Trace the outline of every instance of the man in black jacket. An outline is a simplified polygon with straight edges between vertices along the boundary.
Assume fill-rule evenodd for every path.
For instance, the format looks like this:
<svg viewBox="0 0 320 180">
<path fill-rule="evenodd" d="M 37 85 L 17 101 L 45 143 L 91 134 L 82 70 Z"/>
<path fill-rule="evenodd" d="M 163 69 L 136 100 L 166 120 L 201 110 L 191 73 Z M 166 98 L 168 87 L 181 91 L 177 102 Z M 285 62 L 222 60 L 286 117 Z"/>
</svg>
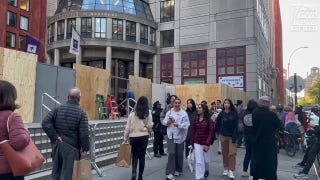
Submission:
<svg viewBox="0 0 320 180">
<path fill-rule="evenodd" d="M 73 165 L 75 160 L 79 160 L 81 156 L 82 157 L 86 156 L 90 148 L 89 139 L 89 129 L 87 116 L 85 112 L 79 107 L 80 95 L 80 91 L 77 87 L 69 90 L 67 103 L 56 108 L 51 111 L 44 119 L 42 123 L 42 127 L 50 139 L 52 146 L 52 158 L 53 160 L 52 177 L 53 180 L 71 180 L 73 172 Z"/>
<path fill-rule="evenodd" d="M 160 115 L 162 111 L 161 105 L 159 101 L 157 101 L 153 104 L 152 119 L 154 124 L 153 125 L 154 136 L 153 149 L 154 153 L 154 157 L 157 157 L 166 156 L 166 152 L 165 154 L 164 152 L 163 142 L 164 136 L 161 131 L 162 126 L 163 126 L 160 119 Z"/>
</svg>

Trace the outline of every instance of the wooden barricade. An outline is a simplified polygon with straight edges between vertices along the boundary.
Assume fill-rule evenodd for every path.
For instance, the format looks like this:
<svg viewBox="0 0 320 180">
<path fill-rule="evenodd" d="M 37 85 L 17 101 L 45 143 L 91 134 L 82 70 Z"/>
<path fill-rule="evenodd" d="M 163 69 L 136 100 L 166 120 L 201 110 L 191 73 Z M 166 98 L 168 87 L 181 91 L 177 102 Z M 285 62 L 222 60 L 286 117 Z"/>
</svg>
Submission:
<svg viewBox="0 0 320 180">
<path fill-rule="evenodd" d="M 36 67 L 37 59 L 37 55 L 32 54 L 14 50 L 4 48 L 0 48 L 0 79 L 8 81 L 12 83 L 15 87 L 17 91 L 17 98 L 16 103 L 21 107 L 16 110 L 21 116 L 24 123 L 32 123 L 34 118 L 35 96 Z"/>
</svg>

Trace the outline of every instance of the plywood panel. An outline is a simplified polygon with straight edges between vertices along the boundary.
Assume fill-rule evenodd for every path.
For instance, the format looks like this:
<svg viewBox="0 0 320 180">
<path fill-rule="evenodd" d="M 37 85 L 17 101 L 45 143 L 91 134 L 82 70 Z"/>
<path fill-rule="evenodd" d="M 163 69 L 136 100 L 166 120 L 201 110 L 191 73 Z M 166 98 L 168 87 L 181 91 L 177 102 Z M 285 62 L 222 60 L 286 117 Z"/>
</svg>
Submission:
<svg viewBox="0 0 320 180">
<path fill-rule="evenodd" d="M 161 105 L 162 103 L 162 108 L 164 108 L 166 104 L 166 86 L 162 85 L 163 84 L 158 84 L 152 83 L 152 100 L 151 104 L 152 104 L 157 101 L 160 101 Z"/>
<path fill-rule="evenodd" d="M 129 76 L 130 89 L 134 92 L 136 100 L 138 100 L 138 98 L 142 96 L 146 96 L 148 98 L 149 104 L 151 104 L 152 98 L 152 86 L 151 79 L 144 78 L 136 76 Z"/>
<path fill-rule="evenodd" d="M 81 91 L 81 97 L 80 106 L 84 109 L 88 116 L 89 121 L 90 120 L 94 120 L 98 119 L 98 115 L 96 106 L 95 97 L 96 99 L 96 94 L 101 94 L 105 96 L 105 98 L 108 92 L 109 92 L 110 72 L 106 70 L 77 64 L 76 65 L 75 63 L 74 68 L 76 71 L 76 85 Z"/>
<path fill-rule="evenodd" d="M 17 91 L 17 95 L 18 97 L 16 102 L 21 106 L 17 111 L 21 115 L 24 122 L 27 123 L 32 123 L 34 116 L 35 90 L 36 72 L 36 68 L 37 56 L 33 54 L 7 49 L 3 49 L 3 79 L 8 81 L 12 83 L 16 87 Z"/>
<path fill-rule="evenodd" d="M 205 100 L 209 104 L 211 104 L 212 101 L 216 101 L 217 99 L 221 99 L 221 86 L 218 84 L 195 84 L 191 85 L 176 85 L 176 94 L 182 101 L 183 108 L 184 107 L 186 107 L 187 101 L 190 98 L 194 99 L 197 104 L 201 103 L 201 101 Z"/>
</svg>

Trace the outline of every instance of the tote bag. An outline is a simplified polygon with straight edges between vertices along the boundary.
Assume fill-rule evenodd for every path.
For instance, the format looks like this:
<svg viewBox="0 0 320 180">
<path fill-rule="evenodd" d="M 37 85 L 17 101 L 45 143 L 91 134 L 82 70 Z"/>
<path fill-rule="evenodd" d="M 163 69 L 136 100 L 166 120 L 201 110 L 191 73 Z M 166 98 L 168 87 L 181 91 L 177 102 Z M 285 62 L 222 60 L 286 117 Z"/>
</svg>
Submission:
<svg viewBox="0 0 320 180">
<path fill-rule="evenodd" d="M 122 167 L 126 167 L 129 168 L 131 163 L 131 145 L 127 143 L 122 143 L 124 144 L 121 144 L 119 149 L 117 158 L 116 162 L 116 166 Z"/>
<path fill-rule="evenodd" d="M 74 165 L 73 172 L 72 180 L 92 180 L 91 165 L 90 160 L 84 159 L 80 159 L 82 160 L 78 160 L 74 161 Z"/>
<path fill-rule="evenodd" d="M 35 145 L 31 138 L 30 137 L 29 143 L 23 150 L 15 151 L 17 150 L 13 149 L 9 143 L 9 140 L 5 140 L 1 142 L 0 143 L 0 147 L 2 150 L 6 158 L 9 165 L 14 176 L 23 176 L 35 170 L 42 165 L 45 160 L 43 156 Z M 9 125 L 14 113 L 13 113 L 8 117 L 7 124 L 7 130 L 9 134 Z"/>
</svg>

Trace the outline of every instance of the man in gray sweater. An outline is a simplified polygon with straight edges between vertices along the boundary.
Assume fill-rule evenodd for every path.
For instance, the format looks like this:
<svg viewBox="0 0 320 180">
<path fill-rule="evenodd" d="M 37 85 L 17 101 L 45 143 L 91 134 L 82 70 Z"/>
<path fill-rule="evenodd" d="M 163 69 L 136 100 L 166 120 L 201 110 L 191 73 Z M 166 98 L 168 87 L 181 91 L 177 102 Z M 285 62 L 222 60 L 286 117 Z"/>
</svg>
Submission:
<svg viewBox="0 0 320 180">
<path fill-rule="evenodd" d="M 89 137 L 89 129 L 87 116 L 85 112 L 79 107 L 80 95 L 80 91 L 77 87 L 69 90 L 67 103 L 56 108 L 51 111 L 44 119 L 42 123 L 42 127 L 50 139 L 52 146 L 52 158 L 53 160 L 52 177 L 53 180 L 68 180 L 72 179 L 74 161 L 78 160 L 82 157 L 86 156 L 90 148 Z"/>
</svg>

